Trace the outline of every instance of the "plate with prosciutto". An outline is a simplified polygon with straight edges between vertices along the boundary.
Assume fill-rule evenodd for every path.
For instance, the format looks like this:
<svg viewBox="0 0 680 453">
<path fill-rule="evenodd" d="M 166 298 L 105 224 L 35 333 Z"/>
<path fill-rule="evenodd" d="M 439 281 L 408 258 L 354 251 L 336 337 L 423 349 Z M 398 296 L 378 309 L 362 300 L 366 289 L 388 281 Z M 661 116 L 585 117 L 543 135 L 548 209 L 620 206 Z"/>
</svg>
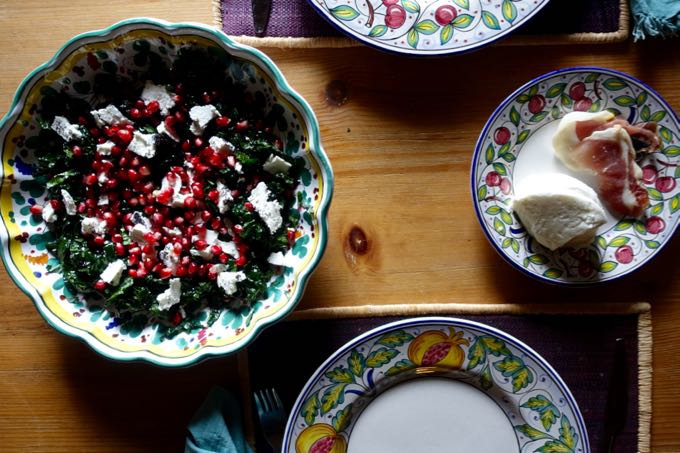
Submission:
<svg viewBox="0 0 680 453">
<path fill-rule="evenodd" d="M 590 67 L 578 67 L 555 71 L 532 80 L 507 97 L 493 113 L 480 134 L 472 161 L 471 186 L 474 207 L 485 234 L 492 245 L 512 266 L 537 279 L 557 284 L 584 285 L 613 280 L 635 271 L 652 259 L 672 238 L 680 218 L 680 121 L 667 102 L 653 89 L 631 76 L 614 70 Z"/>
</svg>

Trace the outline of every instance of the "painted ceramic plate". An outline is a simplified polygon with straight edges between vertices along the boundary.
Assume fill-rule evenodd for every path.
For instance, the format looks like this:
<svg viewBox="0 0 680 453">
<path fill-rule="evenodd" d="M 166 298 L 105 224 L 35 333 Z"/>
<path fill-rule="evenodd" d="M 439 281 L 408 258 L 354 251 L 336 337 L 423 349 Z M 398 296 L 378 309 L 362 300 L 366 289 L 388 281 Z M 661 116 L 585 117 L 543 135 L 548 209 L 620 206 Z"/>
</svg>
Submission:
<svg viewBox="0 0 680 453">
<path fill-rule="evenodd" d="M 609 281 L 631 273 L 651 260 L 671 240 L 680 219 L 680 188 L 677 183 L 680 176 L 680 121 L 666 101 L 650 87 L 629 75 L 608 69 L 583 67 L 566 69 L 546 74 L 519 88 L 498 107 L 486 124 L 477 143 L 472 162 L 471 175 L 473 205 L 486 236 L 503 258 L 516 268 L 540 280 L 564 285 L 584 285 Z M 616 217 L 608 213 L 608 221 L 598 231 L 595 241 L 587 248 L 578 249 L 564 248 L 553 252 L 539 244 L 528 234 L 512 211 L 511 204 L 515 183 L 530 174 L 540 172 L 556 172 L 565 173 L 588 182 L 581 174 L 571 172 L 553 157 L 551 139 L 561 117 L 572 111 L 595 111 L 608 110 L 632 123 L 655 121 L 659 124 L 662 147 L 658 152 L 645 156 L 637 162 L 643 170 L 642 184 L 648 190 L 650 205 L 640 219 Z"/>
<path fill-rule="evenodd" d="M 310 378 L 296 401 L 287 424 L 284 440 L 283 453 L 309 453 L 322 451 L 332 453 L 442 451 L 454 441 L 461 451 L 494 452 L 560 451 L 567 453 L 590 453 L 585 425 L 577 405 L 566 385 L 548 363 L 529 347 L 505 333 L 485 325 L 461 319 L 426 317 L 399 321 L 377 328 L 354 339 L 334 353 Z"/>
<path fill-rule="evenodd" d="M 101 354 L 116 360 L 144 360 L 165 366 L 183 366 L 209 356 L 232 353 L 247 345 L 263 327 L 279 320 L 291 311 L 301 297 L 309 277 L 321 258 L 327 239 L 326 216 L 332 193 L 332 170 L 321 146 L 317 121 L 310 107 L 288 84 L 279 70 L 267 56 L 255 49 L 234 43 L 214 28 L 195 24 L 173 24 L 164 21 L 142 18 L 126 20 L 106 29 L 79 35 L 64 45 L 51 60 L 33 71 L 20 85 L 8 114 L 0 122 L 0 141 L 2 145 L 2 180 L 0 236 L 5 267 L 14 281 L 33 301 L 41 315 L 59 331 L 83 340 Z M 270 280 L 266 297 L 252 305 L 225 309 L 213 325 L 166 339 L 156 324 L 140 329 L 126 329 L 96 300 L 88 300 L 69 291 L 60 272 L 52 270 L 58 262 L 45 248 L 52 237 L 44 222 L 30 215 L 29 209 L 34 203 L 43 204 L 46 194 L 45 182 L 33 176 L 35 137 L 40 129 L 37 120 L 42 103 L 62 91 L 95 105 L 100 102 L 94 89 L 99 80 L 145 71 L 152 62 L 173 59 L 180 48 L 202 45 L 215 55 L 229 62 L 229 75 L 262 102 L 276 119 L 275 131 L 285 143 L 284 152 L 304 160 L 306 169 L 297 188 L 295 208 L 300 219 L 292 254 L 292 266 Z"/>
<path fill-rule="evenodd" d="M 415 55 L 443 55 L 469 51 L 491 43 L 514 31 L 532 17 L 549 1 L 547 0 L 351 0 L 308 0 L 311 5 L 338 30 L 359 41 L 370 46 L 397 53 Z"/>
</svg>

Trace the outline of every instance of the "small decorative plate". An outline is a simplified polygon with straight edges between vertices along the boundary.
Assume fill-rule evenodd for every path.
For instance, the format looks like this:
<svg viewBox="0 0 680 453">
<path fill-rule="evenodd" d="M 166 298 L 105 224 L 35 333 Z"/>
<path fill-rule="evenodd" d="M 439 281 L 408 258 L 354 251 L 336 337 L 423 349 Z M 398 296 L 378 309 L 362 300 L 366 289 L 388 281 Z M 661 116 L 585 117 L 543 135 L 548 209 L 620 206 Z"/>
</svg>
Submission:
<svg viewBox="0 0 680 453">
<path fill-rule="evenodd" d="M 680 188 L 677 183 L 680 176 L 680 121 L 666 101 L 656 92 L 642 82 L 624 73 L 602 68 L 578 67 L 548 73 L 529 82 L 510 95 L 495 111 L 486 124 L 478 140 L 472 162 L 471 179 L 473 203 L 477 216 L 488 239 L 505 260 L 518 269 L 540 280 L 563 285 L 585 285 L 608 281 L 627 275 L 651 260 L 672 237 L 680 221 Z M 578 249 L 564 248 L 553 252 L 539 244 L 528 234 L 511 210 L 514 183 L 531 173 L 544 172 L 560 172 L 587 181 L 582 174 L 572 173 L 553 156 L 551 140 L 561 117 L 572 111 L 597 111 L 608 110 L 631 123 L 655 121 L 660 125 L 661 150 L 637 160 L 643 171 L 642 185 L 648 190 L 650 205 L 639 219 L 615 217 L 608 212 L 608 221 L 598 231 L 595 241 L 587 248 Z"/>
<path fill-rule="evenodd" d="M 308 0 L 311 5 L 336 28 L 351 37 L 370 46 L 397 53 L 415 55 L 443 55 L 469 51 L 491 43 L 514 31 L 538 12 L 549 0 L 325 0 Z"/>
<path fill-rule="evenodd" d="M 566 385 L 548 363 L 529 347 L 505 333 L 485 325 L 461 319 L 428 317 L 403 320 L 374 329 L 354 339 L 334 353 L 310 378 L 296 401 L 287 424 L 283 445 L 283 453 L 302 453 L 325 452 L 334 453 L 420 451 L 443 451 L 442 447 L 455 442 L 462 450 L 515 452 L 556 451 L 567 453 L 589 453 L 590 449 L 584 422 L 578 407 Z"/>
</svg>

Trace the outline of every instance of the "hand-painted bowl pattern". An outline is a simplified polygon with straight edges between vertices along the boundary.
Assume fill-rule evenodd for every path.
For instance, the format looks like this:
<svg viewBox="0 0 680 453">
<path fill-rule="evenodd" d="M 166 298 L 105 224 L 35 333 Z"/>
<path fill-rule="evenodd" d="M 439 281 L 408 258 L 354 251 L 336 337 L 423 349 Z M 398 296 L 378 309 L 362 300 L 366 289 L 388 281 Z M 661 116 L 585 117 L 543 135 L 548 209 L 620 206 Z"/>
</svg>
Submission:
<svg viewBox="0 0 680 453">
<path fill-rule="evenodd" d="M 2 143 L 3 183 L 0 209 L 3 223 L 0 229 L 3 245 L 2 256 L 8 271 L 15 281 L 32 299 L 45 319 L 60 331 L 82 339 L 99 352 L 111 358 L 122 360 L 140 359 L 167 366 L 186 365 L 209 355 L 230 353 L 245 346 L 263 326 L 272 323 L 291 311 L 302 295 L 307 279 L 322 255 L 326 241 L 326 215 L 332 191 L 332 171 L 320 144 L 317 122 L 309 106 L 290 88 L 280 72 L 265 55 L 254 49 L 233 43 L 223 34 L 205 26 L 169 23 L 150 19 L 131 19 L 106 29 L 78 36 L 65 45 L 53 59 L 33 72 L 20 86 L 9 113 L 0 125 L 0 139 Z M 301 218 L 292 250 L 293 264 L 270 282 L 267 297 L 252 306 L 225 310 L 214 325 L 170 339 L 163 339 L 152 325 L 140 331 L 127 330 L 118 326 L 116 319 L 94 301 L 68 291 L 59 272 L 49 272 L 58 262 L 45 250 L 51 234 L 42 222 L 29 214 L 30 205 L 43 203 L 46 194 L 44 181 L 33 177 L 32 146 L 39 128 L 37 124 L 41 101 L 62 90 L 95 105 L 99 100 L 94 88 L 100 77 L 138 77 L 154 60 L 174 58 L 179 49 L 187 46 L 201 46 L 230 62 L 229 71 L 232 79 L 245 85 L 256 101 L 266 105 L 265 110 L 276 116 L 275 132 L 285 141 L 285 153 L 304 160 L 306 168 L 297 189 L 294 209 Z"/>
<path fill-rule="evenodd" d="M 585 425 L 577 405 L 566 386 L 552 368 L 536 353 L 516 339 L 489 326 L 465 320 L 442 318 L 420 318 L 400 321 L 375 329 L 353 340 L 333 354 L 315 373 L 302 390 L 288 420 L 284 441 L 283 453 L 314 453 L 319 451 L 344 453 L 354 425 L 363 409 L 382 391 L 396 384 L 431 371 L 465 382 L 488 394 L 501 408 L 514 428 L 519 451 L 562 451 L 566 453 L 586 453 L 590 451 Z"/>
<path fill-rule="evenodd" d="M 369 45 L 393 52 L 420 55 L 439 55 L 467 51 L 490 43 L 513 31 L 540 10 L 549 0 L 495 0 L 491 1 L 471 0 L 309 0 L 319 13 L 339 29 L 352 37 Z"/>
<path fill-rule="evenodd" d="M 523 86 L 505 100 L 488 121 L 477 143 L 471 169 L 472 196 L 475 210 L 488 239 L 504 258 L 517 268 L 544 281 L 566 284 L 589 284 L 607 281 L 629 274 L 650 260 L 672 237 L 680 220 L 680 188 L 677 184 L 680 172 L 680 121 L 667 103 L 654 91 L 638 80 L 620 72 L 598 68 L 571 68 L 544 75 Z M 643 169 L 643 184 L 649 193 L 650 205 L 641 219 L 622 218 L 608 230 L 598 235 L 591 246 L 577 250 L 567 248 L 552 252 L 539 244 L 528 234 L 512 211 L 513 173 L 515 162 L 527 140 L 542 127 L 573 111 L 596 111 L 608 110 L 632 123 L 654 121 L 659 122 L 662 147 L 658 152 L 645 156 L 638 162 Z"/>
</svg>

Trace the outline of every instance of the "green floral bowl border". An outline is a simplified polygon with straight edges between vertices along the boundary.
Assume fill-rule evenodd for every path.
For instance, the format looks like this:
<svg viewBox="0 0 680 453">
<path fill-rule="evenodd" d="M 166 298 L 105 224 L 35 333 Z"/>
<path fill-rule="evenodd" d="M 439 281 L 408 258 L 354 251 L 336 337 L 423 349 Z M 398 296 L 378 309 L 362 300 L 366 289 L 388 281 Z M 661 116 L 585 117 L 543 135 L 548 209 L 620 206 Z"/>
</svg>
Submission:
<svg viewBox="0 0 680 453">
<path fill-rule="evenodd" d="M 266 326 L 276 322 L 290 313 L 301 298 L 309 278 L 321 259 L 327 242 L 327 214 L 333 191 L 333 176 L 330 164 L 321 146 L 318 122 L 309 104 L 291 88 L 278 68 L 265 54 L 256 49 L 233 42 L 223 33 L 205 25 L 192 23 L 173 23 L 151 18 L 134 18 L 119 22 L 107 28 L 78 35 L 61 47 L 53 58 L 30 73 L 20 84 L 7 115 L 0 122 L 0 141 L 2 145 L 2 195 L 0 199 L 2 258 L 10 277 L 31 299 L 42 316 L 58 331 L 81 340 L 106 357 L 122 361 L 143 360 L 162 366 L 186 366 L 206 357 L 233 353 L 246 346 Z M 44 187 L 32 177 L 31 135 L 35 133 L 35 103 L 57 87 L 92 102 L 98 102 L 87 78 L 103 72 L 120 73 L 131 67 L 141 71 L 152 57 L 172 58 L 176 49 L 185 45 L 205 46 L 229 55 L 231 77 L 238 80 L 263 99 L 268 109 L 275 107 L 279 115 L 275 129 L 283 138 L 286 153 L 305 159 L 307 169 L 297 190 L 295 209 L 299 212 L 300 220 L 292 255 L 292 267 L 272 278 L 266 297 L 249 309 L 226 309 L 212 326 L 168 339 L 161 338 L 155 326 L 148 326 L 141 331 L 127 331 L 118 326 L 115 318 L 95 304 L 69 292 L 58 273 L 48 271 L 47 266 L 55 261 L 44 248 L 49 236 L 44 223 L 31 217 L 28 208 L 44 199 Z"/>
<path fill-rule="evenodd" d="M 547 73 L 525 84 L 505 99 L 493 113 L 480 134 L 472 160 L 471 173 L 471 189 L 474 209 L 487 239 L 503 258 L 515 268 L 541 281 L 564 285 L 590 285 L 611 281 L 629 274 L 649 262 L 673 237 L 680 221 L 680 120 L 666 101 L 653 89 L 630 75 L 614 70 L 595 67 L 574 67 Z M 643 121 L 657 121 L 660 127 L 661 148 L 658 152 L 645 156 L 639 164 L 643 169 L 643 186 L 648 190 L 650 205 L 640 219 L 622 218 L 608 230 L 600 233 L 589 247 L 578 249 L 560 249 L 553 252 L 539 244 L 529 235 L 512 211 L 511 204 L 514 186 L 513 175 L 516 160 L 523 147 L 535 131 L 574 110 L 594 112 L 608 110 L 632 123 Z"/>
<path fill-rule="evenodd" d="M 550 364 L 526 344 L 502 331 L 480 323 L 462 319 L 438 317 L 424 317 L 402 320 L 384 325 L 358 336 L 332 354 L 315 372 L 305 385 L 291 411 L 284 436 L 282 453 L 311 453 L 323 445 L 330 453 L 345 453 L 352 429 L 362 410 L 384 390 L 405 380 L 428 374 L 433 371 L 476 387 L 495 401 L 513 426 L 516 435 L 518 451 L 531 451 L 577 453 L 591 453 L 585 422 L 576 402 L 567 386 Z"/>
</svg>

